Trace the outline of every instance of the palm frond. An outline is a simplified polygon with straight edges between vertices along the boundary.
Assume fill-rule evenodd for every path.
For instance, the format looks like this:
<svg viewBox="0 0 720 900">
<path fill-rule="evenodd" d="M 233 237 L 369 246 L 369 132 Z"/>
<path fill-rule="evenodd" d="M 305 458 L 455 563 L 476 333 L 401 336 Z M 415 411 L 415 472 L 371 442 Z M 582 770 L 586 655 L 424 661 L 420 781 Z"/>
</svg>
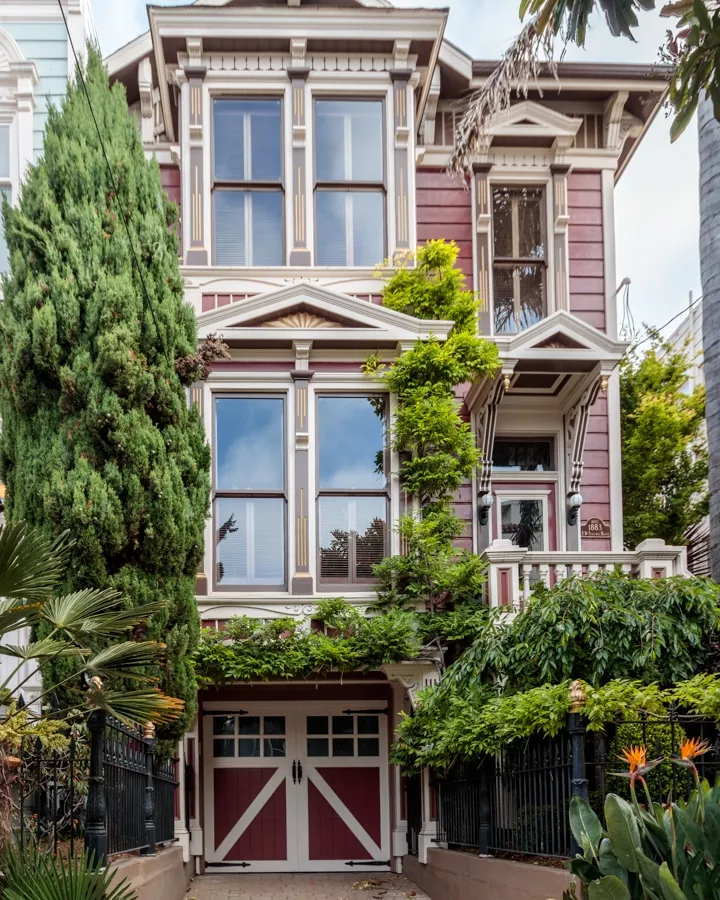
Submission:
<svg viewBox="0 0 720 900">
<path fill-rule="evenodd" d="M 166 645 L 154 641 L 136 642 L 129 641 L 110 646 L 96 653 L 87 663 L 86 669 L 89 674 L 106 677 L 118 674 L 127 675 L 129 670 L 154 664 L 162 660 L 165 654 Z"/>
<path fill-rule="evenodd" d="M 111 617 L 115 606 L 118 602 L 120 596 L 118 592 L 110 589 L 103 590 L 85 589 L 60 597 L 51 598 L 44 606 L 41 612 L 42 618 L 59 629 L 71 632 L 81 632 L 87 621 L 97 617 Z"/>
<path fill-rule="evenodd" d="M 40 600 L 31 602 L 18 599 L 1 599 L 0 604 L 0 634 L 4 634 L 19 627 L 35 625 L 39 620 L 43 604 Z"/>
<path fill-rule="evenodd" d="M 159 689 L 150 688 L 131 691 L 107 690 L 103 687 L 93 683 L 86 693 L 87 701 L 91 709 L 99 709 L 123 723 L 132 725 L 150 722 L 157 724 L 166 724 L 179 718 L 184 708 L 184 701 L 164 695 Z"/>
<path fill-rule="evenodd" d="M 18 646 L 8 645 L 0 645 L 0 655 L 13 657 L 27 661 L 44 659 L 56 657 L 71 657 L 82 658 L 89 655 L 89 651 L 74 646 L 64 641 L 59 641 L 48 637 L 27 645 Z"/>
<path fill-rule="evenodd" d="M 141 606 L 124 609 L 115 609 L 110 612 L 85 619 L 77 632 L 88 635 L 97 635 L 106 637 L 119 635 L 136 625 L 147 620 L 151 616 L 165 608 L 167 602 L 160 601 Z"/>
<path fill-rule="evenodd" d="M 33 601 L 46 599 L 60 581 L 67 561 L 68 543 L 66 534 L 54 541 L 37 531 L 28 528 L 24 522 L 4 526 L 0 527 L 0 596 L 7 599 Z"/>
</svg>

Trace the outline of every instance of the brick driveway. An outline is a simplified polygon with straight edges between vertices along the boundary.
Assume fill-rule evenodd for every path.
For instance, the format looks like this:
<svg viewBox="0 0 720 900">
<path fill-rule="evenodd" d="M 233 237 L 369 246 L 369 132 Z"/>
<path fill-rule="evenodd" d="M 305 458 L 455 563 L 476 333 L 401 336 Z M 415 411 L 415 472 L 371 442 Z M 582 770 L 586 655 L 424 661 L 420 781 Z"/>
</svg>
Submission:
<svg viewBox="0 0 720 900">
<path fill-rule="evenodd" d="M 208 875 L 194 879 L 186 896 L 186 900 L 409 900 L 430 900 L 427 896 L 404 877 L 384 874 L 359 873 L 355 875 L 318 875 L 314 874 L 250 875 L 241 874 L 229 875 Z"/>
</svg>

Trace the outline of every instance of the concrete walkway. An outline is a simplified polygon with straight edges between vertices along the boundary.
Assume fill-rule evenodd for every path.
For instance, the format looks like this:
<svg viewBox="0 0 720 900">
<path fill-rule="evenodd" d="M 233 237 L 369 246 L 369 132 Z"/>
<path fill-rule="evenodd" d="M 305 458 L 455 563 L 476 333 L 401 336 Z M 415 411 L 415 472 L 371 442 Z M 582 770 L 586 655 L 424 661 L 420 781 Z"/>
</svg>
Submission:
<svg viewBox="0 0 720 900">
<path fill-rule="evenodd" d="M 313 874 L 251 875 L 240 874 L 230 875 L 207 875 L 194 879 L 186 896 L 186 900 L 430 900 L 427 896 L 404 877 L 385 874 L 359 873 L 354 875 Z"/>
</svg>

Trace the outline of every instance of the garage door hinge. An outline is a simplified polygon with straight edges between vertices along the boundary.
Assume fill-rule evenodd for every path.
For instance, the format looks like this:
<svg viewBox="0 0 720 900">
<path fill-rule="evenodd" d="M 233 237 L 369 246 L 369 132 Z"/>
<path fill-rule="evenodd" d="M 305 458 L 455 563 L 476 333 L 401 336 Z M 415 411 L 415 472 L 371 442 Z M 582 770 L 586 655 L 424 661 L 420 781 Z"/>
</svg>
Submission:
<svg viewBox="0 0 720 900">
<path fill-rule="evenodd" d="M 359 866 L 367 867 L 368 866 L 376 866 L 380 867 L 385 866 L 390 866 L 391 860 L 382 861 L 378 860 L 367 860 L 355 861 L 351 860 L 346 862 L 345 865 L 350 867 Z"/>
</svg>

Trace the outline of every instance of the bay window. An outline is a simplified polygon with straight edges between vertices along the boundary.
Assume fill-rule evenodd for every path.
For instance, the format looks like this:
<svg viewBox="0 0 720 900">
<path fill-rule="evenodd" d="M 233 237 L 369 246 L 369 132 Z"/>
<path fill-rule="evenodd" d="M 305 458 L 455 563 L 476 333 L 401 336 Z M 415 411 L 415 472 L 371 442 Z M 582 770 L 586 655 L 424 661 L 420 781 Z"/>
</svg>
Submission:
<svg viewBox="0 0 720 900">
<path fill-rule="evenodd" d="M 385 257 L 385 178 L 383 104 L 382 100 L 341 100 L 319 99 L 315 101 L 315 205 L 317 264 L 323 266 L 359 266 L 370 267 L 382 262 Z"/>
<path fill-rule="evenodd" d="M 215 397 L 215 486 L 214 503 L 215 581 L 219 588 L 245 587 L 284 588 L 286 581 L 286 539 L 285 404 L 283 397 L 274 396 Z"/>
<path fill-rule="evenodd" d="M 214 260 L 216 265 L 243 266 L 283 265 L 283 214 L 281 101 L 277 99 L 259 99 L 247 100 L 220 98 L 213 102 L 213 160 Z"/>
<path fill-rule="evenodd" d="M 493 231 L 493 312 L 495 333 L 513 334 L 528 328 L 540 321 L 546 314 L 546 254 L 544 217 L 544 201 L 542 189 L 525 187 L 495 187 L 492 192 L 493 202 L 492 226 Z"/>
<path fill-rule="evenodd" d="M 317 403 L 319 583 L 363 584 L 374 580 L 373 567 L 383 559 L 386 550 L 388 498 L 386 472 L 385 423 L 386 414 L 384 397 L 334 396 L 319 396 Z"/>
<path fill-rule="evenodd" d="M 0 274 L 8 273 L 9 267 L 9 258 L 4 229 L 4 223 L 2 213 L 2 199 L 5 198 L 10 204 L 12 200 L 11 163 L 11 130 L 9 125 L 0 125 Z"/>
</svg>

